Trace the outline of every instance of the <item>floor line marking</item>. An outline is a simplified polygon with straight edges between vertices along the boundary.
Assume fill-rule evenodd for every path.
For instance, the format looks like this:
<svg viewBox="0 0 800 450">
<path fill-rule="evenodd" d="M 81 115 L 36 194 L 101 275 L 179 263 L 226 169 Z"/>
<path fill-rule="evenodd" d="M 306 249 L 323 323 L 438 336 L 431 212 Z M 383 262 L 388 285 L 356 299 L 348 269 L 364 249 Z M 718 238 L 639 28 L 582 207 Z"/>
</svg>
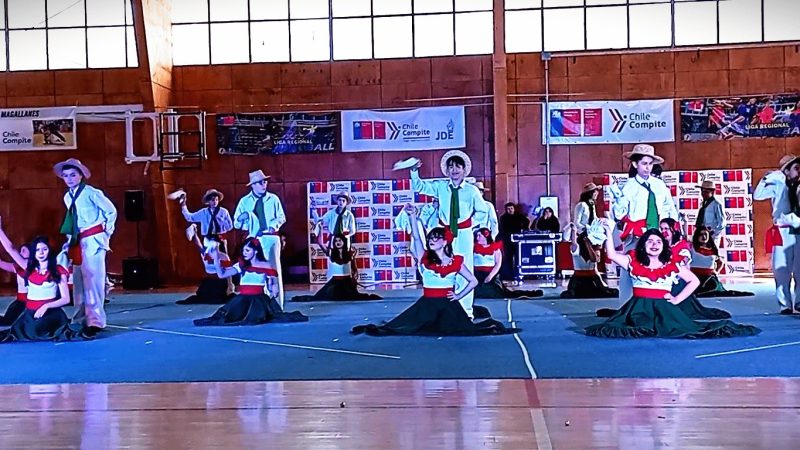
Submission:
<svg viewBox="0 0 800 450">
<path fill-rule="evenodd" d="M 213 339 L 244 343 L 267 345 L 291 348 L 337 353 L 349 354 L 354 355 L 390 359 L 401 359 L 399 356 L 337 349 L 276 342 L 219 336 L 158 329 L 147 327 L 129 327 L 113 325 L 108 325 L 109 328 L 151 332 L 191 337 L 195 337 Z"/>
<path fill-rule="evenodd" d="M 796 345 L 800 345 L 800 341 L 794 341 L 792 342 L 763 346 L 722 352 L 707 354 L 696 355 L 695 358 L 699 359 L 720 356 L 736 354 L 757 351 L 774 348 Z"/>
<path fill-rule="evenodd" d="M 520 348 L 523 354 L 524 360 L 532 380 L 533 379 L 537 379 L 538 377 L 532 365 L 530 358 L 529 353 L 525 345 L 520 338 L 518 333 L 514 333 L 513 336 Z M 507 299 L 507 308 L 508 320 L 511 324 L 511 327 L 516 328 L 516 324 L 513 320 L 512 312 L 511 307 L 511 299 Z"/>
<path fill-rule="evenodd" d="M 536 440 L 537 448 L 540 450 L 552 450 L 553 448 L 548 427 L 547 427 L 542 408 L 535 408 L 530 410 L 530 415 L 533 423 L 534 433 Z"/>
</svg>

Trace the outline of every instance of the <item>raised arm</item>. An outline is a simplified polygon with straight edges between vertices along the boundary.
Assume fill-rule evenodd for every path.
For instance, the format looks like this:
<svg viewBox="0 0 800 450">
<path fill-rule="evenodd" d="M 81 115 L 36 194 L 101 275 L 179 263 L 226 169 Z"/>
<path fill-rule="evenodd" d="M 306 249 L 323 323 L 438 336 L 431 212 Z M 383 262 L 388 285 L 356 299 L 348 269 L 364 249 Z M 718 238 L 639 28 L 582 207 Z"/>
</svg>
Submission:
<svg viewBox="0 0 800 450">
<path fill-rule="evenodd" d="M 23 268 L 27 266 L 27 261 L 23 258 L 21 256 L 18 251 L 13 245 L 4 230 L 1 219 L 0 220 L 0 243 L 9 255 L 14 261 L 18 266 Z"/>
<path fill-rule="evenodd" d="M 603 226 L 606 231 L 606 241 L 605 241 L 607 257 L 613 262 L 627 270 L 630 262 L 628 256 L 617 252 L 614 246 L 614 242 L 612 232 L 612 224 L 606 220 L 603 220 Z"/>
<path fill-rule="evenodd" d="M 315 242 L 317 245 L 328 258 L 330 255 L 330 251 L 328 247 L 324 245 L 324 244 L 322 240 L 322 232 L 320 232 L 317 236 L 316 242 Z"/>
<path fill-rule="evenodd" d="M 410 177 L 413 191 L 421 193 L 426 195 L 433 196 L 437 195 L 434 182 L 430 180 L 424 180 L 420 178 L 418 170 L 422 163 L 418 163 L 418 165 L 414 167 L 410 171 Z"/>
<path fill-rule="evenodd" d="M 776 197 L 777 191 L 785 182 L 785 178 L 781 172 L 776 170 L 765 174 L 756 186 L 753 195 L 754 200 L 766 200 Z"/>
<path fill-rule="evenodd" d="M 408 204 L 406 206 L 406 210 L 409 216 L 409 220 L 411 225 L 411 251 L 413 256 L 420 262 L 425 252 L 425 244 L 423 243 L 423 239 L 419 234 L 419 229 L 417 224 L 418 220 L 418 210 L 414 205 Z"/>
<path fill-rule="evenodd" d="M 222 266 L 220 258 L 220 253 L 216 250 L 211 250 L 211 254 L 213 255 L 214 262 L 218 278 L 223 279 L 229 278 L 239 273 L 240 271 L 240 267 L 238 263 L 226 268 Z"/>
</svg>

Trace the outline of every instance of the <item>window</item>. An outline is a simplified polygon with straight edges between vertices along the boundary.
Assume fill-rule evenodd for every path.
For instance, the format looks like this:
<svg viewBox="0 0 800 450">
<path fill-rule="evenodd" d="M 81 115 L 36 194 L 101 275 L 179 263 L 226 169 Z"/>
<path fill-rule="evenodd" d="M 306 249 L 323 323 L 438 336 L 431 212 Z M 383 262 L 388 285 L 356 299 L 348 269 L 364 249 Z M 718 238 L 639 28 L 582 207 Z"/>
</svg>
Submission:
<svg viewBox="0 0 800 450">
<path fill-rule="evenodd" d="M 0 0 L 0 14 L 3 19 L 0 29 L 8 25 L 8 29 L 4 29 L 0 41 L 2 48 L 0 70 L 44 70 L 125 67 L 136 67 L 138 63 L 133 27 L 131 0 Z M 8 43 L 8 59 L 5 58 L 6 43 Z"/>
</svg>

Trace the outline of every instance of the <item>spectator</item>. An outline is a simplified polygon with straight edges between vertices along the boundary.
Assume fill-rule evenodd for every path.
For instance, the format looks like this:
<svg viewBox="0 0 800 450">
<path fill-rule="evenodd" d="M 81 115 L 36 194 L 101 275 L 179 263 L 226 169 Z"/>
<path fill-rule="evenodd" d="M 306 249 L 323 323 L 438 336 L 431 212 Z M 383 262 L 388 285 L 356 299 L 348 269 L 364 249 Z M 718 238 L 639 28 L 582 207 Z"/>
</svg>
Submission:
<svg viewBox="0 0 800 450">
<path fill-rule="evenodd" d="M 541 216 L 536 220 L 534 225 L 532 228 L 533 230 L 538 231 L 550 233 L 558 233 L 561 229 L 560 224 L 558 219 L 555 215 L 553 210 L 549 207 L 545 207 L 542 212 Z"/>
<path fill-rule="evenodd" d="M 520 233 L 529 229 L 530 223 L 529 219 L 518 210 L 517 206 L 510 202 L 505 204 L 505 213 L 499 217 L 499 238 L 502 240 L 504 249 L 502 257 L 502 264 L 500 272 L 500 279 L 506 281 L 512 281 L 516 279 L 517 253 L 517 244 L 511 241 L 511 235 Z"/>
</svg>

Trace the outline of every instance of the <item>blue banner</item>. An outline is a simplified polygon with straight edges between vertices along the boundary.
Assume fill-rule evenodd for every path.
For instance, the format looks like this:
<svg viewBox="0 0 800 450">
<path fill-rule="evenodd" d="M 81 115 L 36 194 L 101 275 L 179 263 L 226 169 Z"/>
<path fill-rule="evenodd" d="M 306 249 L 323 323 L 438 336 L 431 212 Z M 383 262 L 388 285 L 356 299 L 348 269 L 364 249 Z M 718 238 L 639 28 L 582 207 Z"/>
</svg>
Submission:
<svg viewBox="0 0 800 450">
<path fill-rule="evenodd" d="M 266 155 L 332 152 L 336 149 L 336 133 L 338 122 L 336 114 L 289 113 L 283 114 L 237 113 L 233 114 L 218 114 L 216 124 L 216 135 L 219 154 Z"/>
</svg>

